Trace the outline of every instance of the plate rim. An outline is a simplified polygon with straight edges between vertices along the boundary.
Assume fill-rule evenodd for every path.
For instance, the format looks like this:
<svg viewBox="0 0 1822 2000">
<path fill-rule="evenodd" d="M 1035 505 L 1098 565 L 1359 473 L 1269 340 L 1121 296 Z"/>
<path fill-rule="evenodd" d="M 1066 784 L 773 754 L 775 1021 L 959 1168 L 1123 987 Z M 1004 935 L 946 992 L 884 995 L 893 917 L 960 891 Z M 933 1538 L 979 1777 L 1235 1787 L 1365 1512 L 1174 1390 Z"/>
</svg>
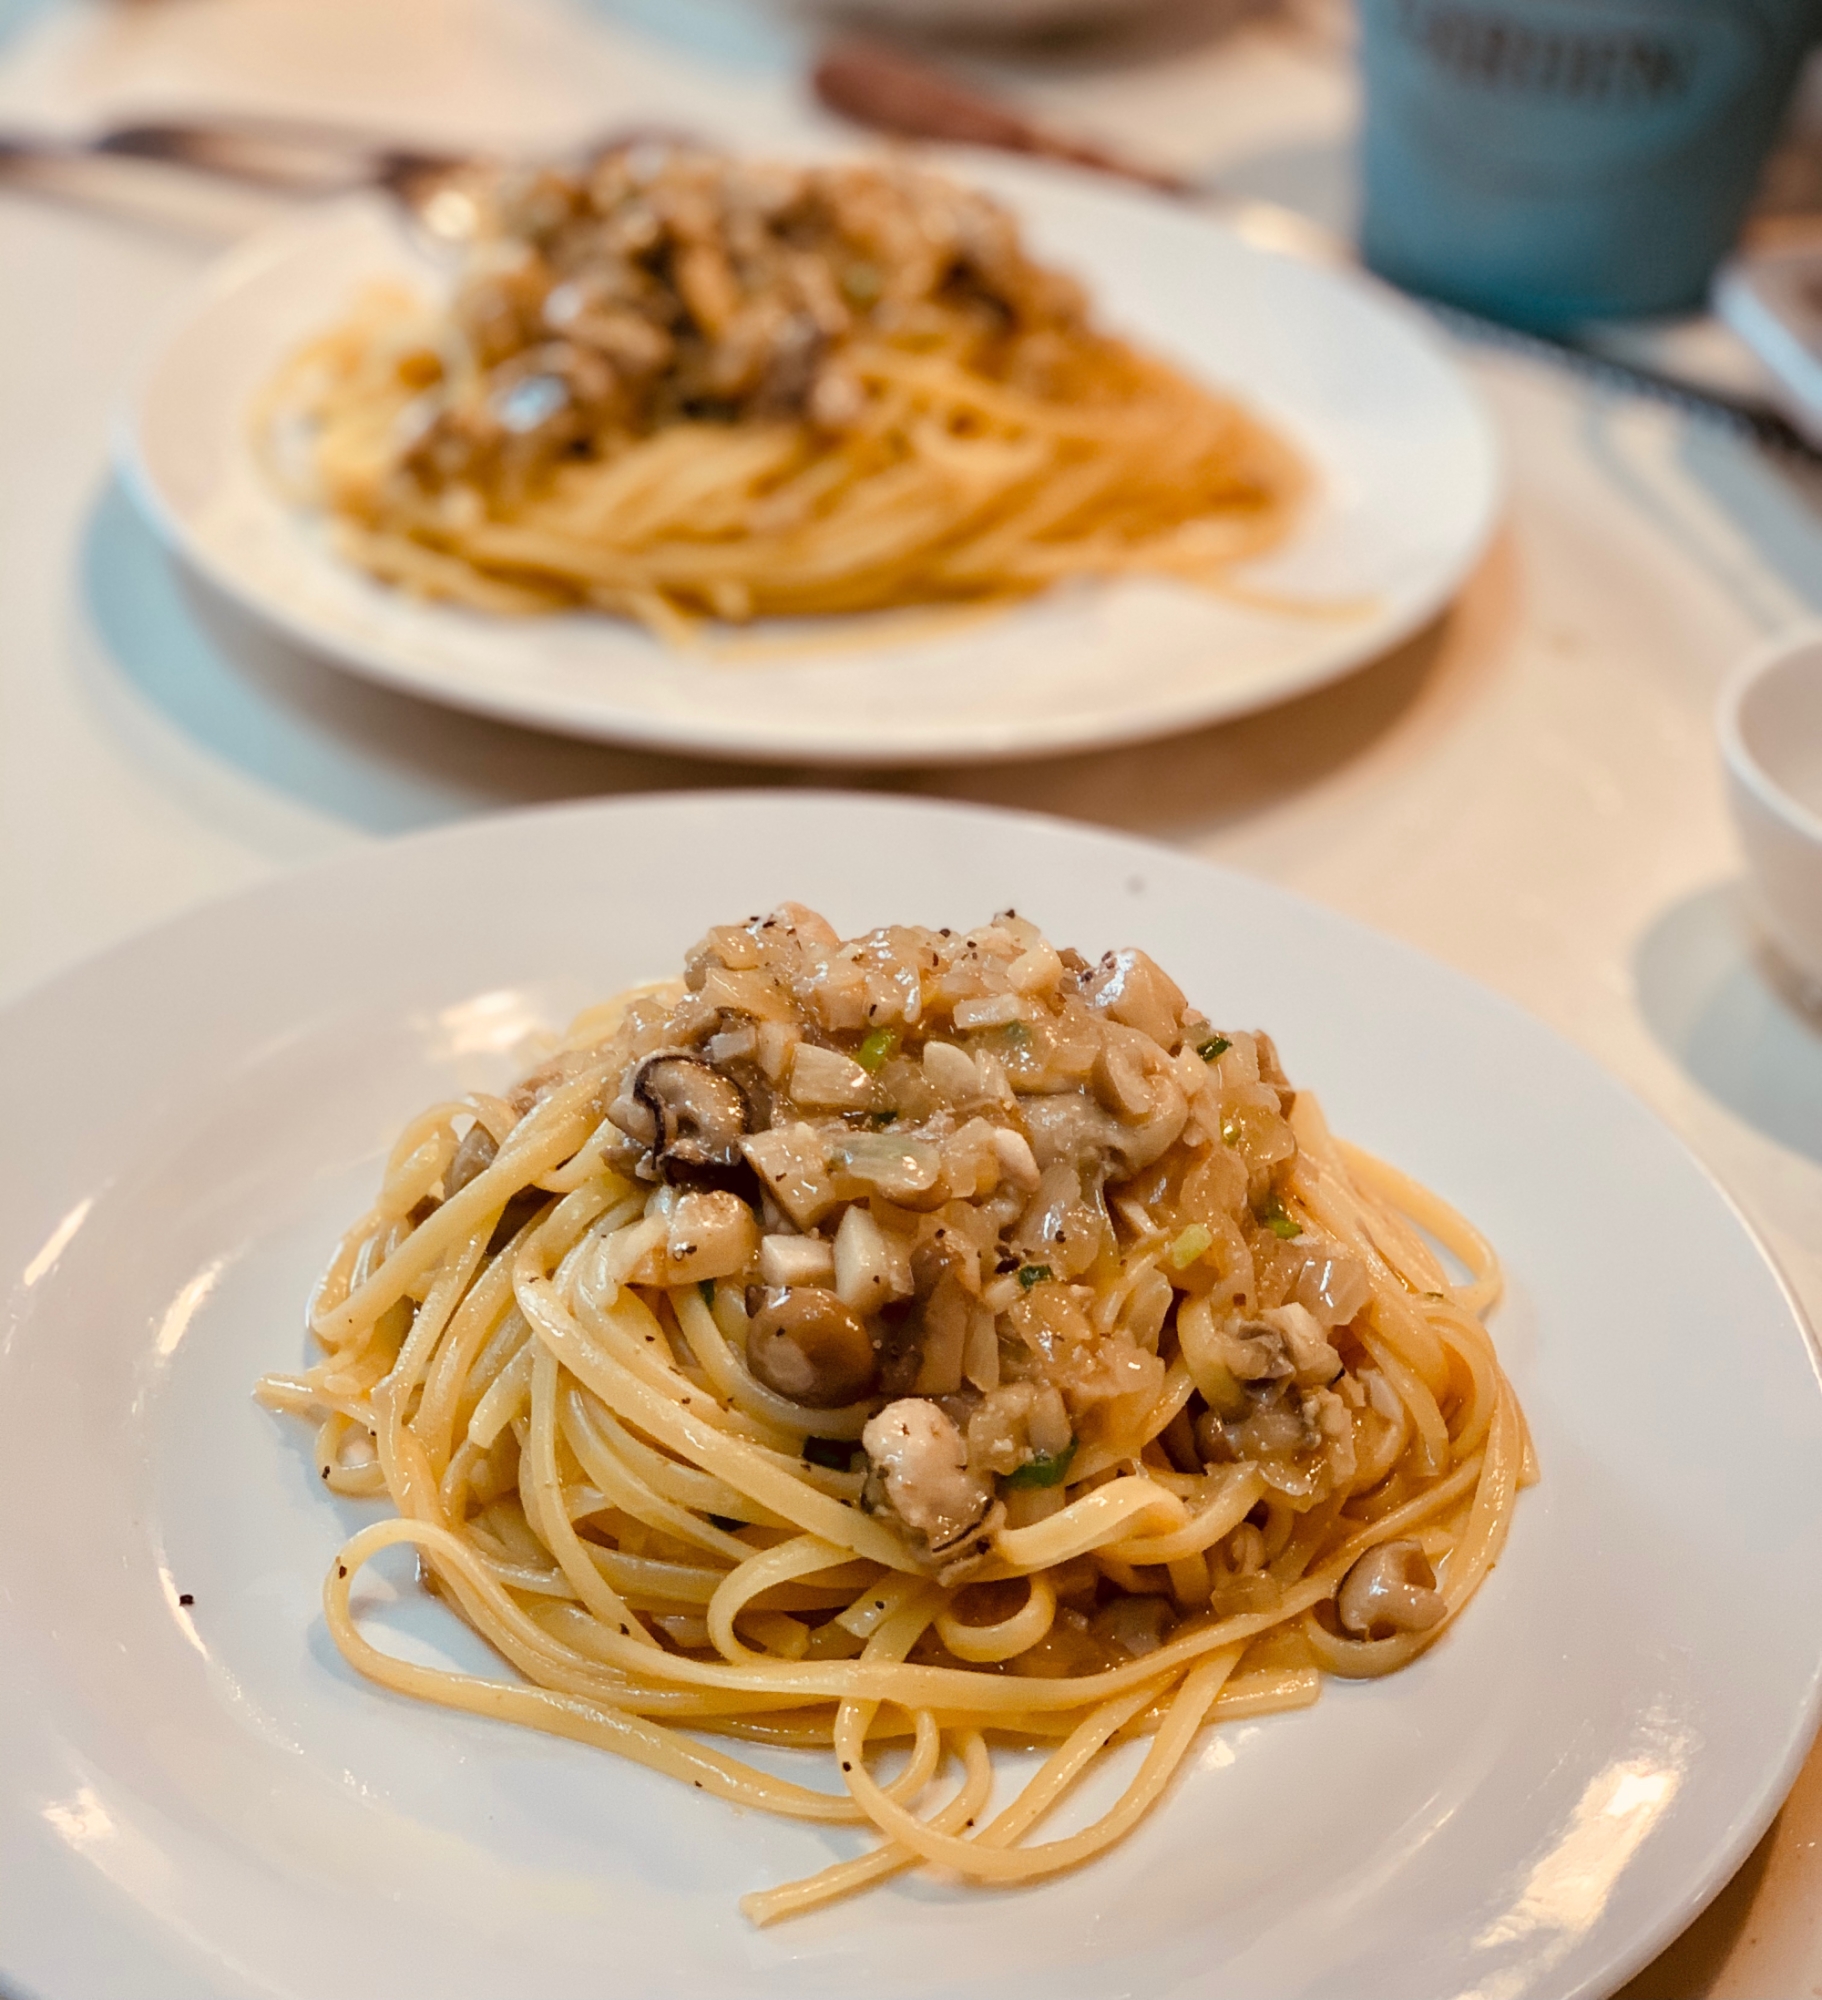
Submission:
<svg viewBox="0 0 1822 2000">
<path fill-rule="evenodd" d="M 736 806 L 787 812 L 798 808 L 1020 823 L 1051 839 L 1059 835 L 1130 855 L 1150 854 L 1216 877 L 1264 899 L 1290 904 L 1403 960 L 1549 1040 L 1603 1080 L 1608 1089 L 1700 1178 L 1768 1273 L 1802 1346 L 1811 1377 L 1822 1395 L 1822 1337 L 1773 1250 L 1731 1191 L 1683 1135 L 1620 1074 L 1510 996 L 1424 949 L 1303 892 L 1156 840 L 1039 811 L 909 795 L 835 788 L 712 787 L 556 801 L 445 822 L 293 866 L 156 919 L 67 964 L 0 1002 L 0 1090 L 27 1056 L 22 1038 L 3 1031 L 39 1008 L 55 1004 L 60 988 L 129 968 L 134 957 L 186 931 L 231 921 L 235 911 L 339 875 L 366 876 L 395 849 L 417 852 L 488 842 L 527 824 L 610 820 L 653 810 L 687 813 Z M 1743 1786 L 1735 1810 L 1707 1845 L 1707 1857 L 1676 1898 L 1659 1898 L 1656 1914 L 1625 1945 L 1561 1990 L 1564 2000 L 1596 2000 L 1615 1993 L 1697 1920 L 1743 1864 L 1778 1813 L 1822 1726 L 1822 1655 L 1810 1666 L 1802 1700 L 1786 1720 L 1782 1755 Z M 0 1982 L 13 1981 L 22 1995 L 36 1991 L 9 1969 L 10 1945 L 0 1943 Z M 18 1826 L 15 1812 L 0 1813 L 0 1835 Z M 0 1636 L 12 1616 L 0 1602 Z"/>
<path fill-rule="evenodd" d="M 263 591 L 209 545 L 162 488 L 146 447 L 146 414 L 161 371 L 213 308 L 354 214 L 384 212 L 386 198 L 367 192 L 338 196 L 256 232 L 215 260 L 154 325 L 114 415 L 111 454 L 116 473 L 164 550 L 226 602 L 319 663 L 418 699 L 543 733 L 736 763 L 793 764 L 828 771 L 1026 762 L 1161 739 L 1282 706 L 1384 660 L 1444 616 L 1483 561 L 1510 507 L 1508 456 L 1482 392 L 1450 350 L 1444 330 L 1418 303 L 1356 263 L 1328 263 L 1255 238 L 1210 203 L 1186 203 L 1063 163 L 1037 162 L 979 148 L 934 146 L 919 152 L 939 169 L 993 183 L 1059 187 L 1080 197 L 1188 219 L 1265 262 L 1312 270 L 1397 331 L 1448 383 L 1474 454 L 1477 487 L 1456 553 L 1398 613 L 1377 626 L 1365 649 L 1339 647 L 1251 692 L 1188 691 L 1136 714 L 1111 713 L 1047 724 L 1043 717 L 979 724 L 959 736 L 907 735 L 882 744 L 857 722 L 832 740 L 794 736 L 788 727 L 756 737 L 751 719 L 718 721 L 712 712 L 615 711 L 501 683 L 449 685 L 430 664 L 416 665 L 321 628 L 307 614 Z M 877 150 L 802 143 L 802 155 L 877 158 Z"/>
</svg>

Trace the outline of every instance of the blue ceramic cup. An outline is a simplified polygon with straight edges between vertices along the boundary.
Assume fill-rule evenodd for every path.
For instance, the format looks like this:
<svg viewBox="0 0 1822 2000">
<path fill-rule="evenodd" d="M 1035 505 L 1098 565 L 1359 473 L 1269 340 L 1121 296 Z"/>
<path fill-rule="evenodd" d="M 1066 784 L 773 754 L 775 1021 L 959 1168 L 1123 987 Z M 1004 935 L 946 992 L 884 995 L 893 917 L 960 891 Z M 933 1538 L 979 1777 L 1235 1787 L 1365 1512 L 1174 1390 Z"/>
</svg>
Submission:
<svg viewBox="0 0 1822 2000">
<path fill-rule="evenodd" d="M 1365 92 L 1363 253 L 1370 265 L 1396 283 L 1517 324 L 1549 328 L 1597 318 L 1670 312 L 1699 304 L 1711 271 L 1733 242 L 1806 49 L 1822 30 L 1822 0 L 1359 0 Z"/>
</svg>

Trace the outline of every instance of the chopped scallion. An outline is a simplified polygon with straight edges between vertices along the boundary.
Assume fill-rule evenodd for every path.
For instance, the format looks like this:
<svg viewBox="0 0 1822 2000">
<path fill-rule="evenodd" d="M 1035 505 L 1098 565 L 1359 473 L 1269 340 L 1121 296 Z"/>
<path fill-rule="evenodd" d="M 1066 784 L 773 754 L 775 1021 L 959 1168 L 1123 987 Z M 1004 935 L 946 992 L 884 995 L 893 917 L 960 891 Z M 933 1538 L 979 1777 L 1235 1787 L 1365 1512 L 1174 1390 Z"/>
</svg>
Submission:
<svg viewBox="0 0 1822 2000">
<path fill-rule="evenodd" d="M 1278 1194 L 1274 1192 L 1258 1212 L 1258 1220 L 1274 1234 L 1284 1240 L 1296 1239 L 1301 1233 L 1301 1225 L 1286 1211 Z"/>
<path fill-rule="evenodd" d="M 1204 1223 L 1194 1223 L 1187 1226 L 1169 1246 L 1168 1258 L 1174 1268 L 1182 1270 L 1203 1257 L 1213 1245 L 1214 1239 L 1211 1231 Z"/>
<path fill-rule="evenodd" d="M 1052 1268 L 1047 1265 L 1026 1265 L 1018 1271 L 1018 1280 L 1021 1288 L 1027 1291 L 1040 1282 L 1051 1280 L 1053 1276 Z"/>
<path fill-rule="evenodd" d="M 1220 1058 L 1232 1045 L 1230 1039 L 1222 1035 L 1216 1034 L 1197 1045 L 1196 1052 L 1204 1061 L 1212 1063 Z"/>
<path fill-rule="evenodd" d="M 703 1302 L 712 1308 L 715 1302 L 716 1290 L 716 1281 L 712 1279 L 698 1280 L 698 1290 Z"/>
<path fill-rule="evenodd" d="M 870 1072 L 875 1072 L 898 1051 L 900 1038 L 896 1031 L 884 1028 L 875 1028 L 866 1035 L 856 1051 L 855 1058 L 862 1068 Z"/>
<path fill-rule="evenodd" d="M 1077 1449 L 1077 1440 L 1072 1438 L 1066 1446 L 1056 1454 L 1039 1453 L 1012 1472 L 1003 1476 L 1002 1485 L 1016 1489 L 1043 1488 L 1058 1485 L 1064 1481 Z"/>
</svg>

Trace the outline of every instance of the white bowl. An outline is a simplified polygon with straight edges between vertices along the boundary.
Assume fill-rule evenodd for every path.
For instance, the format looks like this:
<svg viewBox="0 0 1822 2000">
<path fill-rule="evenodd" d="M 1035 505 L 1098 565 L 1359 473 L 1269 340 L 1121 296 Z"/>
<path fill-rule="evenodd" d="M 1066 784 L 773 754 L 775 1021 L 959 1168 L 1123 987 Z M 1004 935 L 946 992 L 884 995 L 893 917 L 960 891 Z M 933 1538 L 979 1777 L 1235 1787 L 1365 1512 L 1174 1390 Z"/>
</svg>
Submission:
<svg viewBox="0 0 1822 2000">
<path fill-rule="evenodd" d="M 1717 718 L 1731 806 L 1749 863 L 1755 906 L 1773 942 L 1805 979 L 1822 991 L 1822 626 L 1776 641 L 1749 658 L 1724 687 Z"/>
</svg>

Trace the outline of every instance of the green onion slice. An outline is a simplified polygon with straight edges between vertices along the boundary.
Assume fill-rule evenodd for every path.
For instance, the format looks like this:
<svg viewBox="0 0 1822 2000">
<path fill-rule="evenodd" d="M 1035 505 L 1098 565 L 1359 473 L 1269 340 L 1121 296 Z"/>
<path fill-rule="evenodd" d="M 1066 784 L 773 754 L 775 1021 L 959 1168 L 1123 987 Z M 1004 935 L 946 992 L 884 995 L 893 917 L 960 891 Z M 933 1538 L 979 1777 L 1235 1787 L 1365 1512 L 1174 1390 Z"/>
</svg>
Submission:
<svg viewBox="0 0 1822 2000">
<path fill-rule="evenodd" d="M 1077 1440 L 1072 1438 L 1064 1449 L 1054 1454 L 1039 1453 L 1012 1472 L 1003 1476 L 1002 1485 L 1015 1489 L 1047 1488 L 1063 1483 L 1077 1450 Z"/>
<path fill-rule="evenodd" d="M 1258 1212 L 1258 1220 L 1274 1234 L 1284 1240 L 1295 1239 L 1301 1235 L 1301 1225 L 1286 1211 L 1278 1194 L 1274 1192 Z"/>
<path fill-rule="evenodd" d="M 898 1051 L 900 1038 L 896 1031 L 884 1028 L 875 1028 L 866 1035 L 856 1051 L 855 1059 L 866 1071 L 875 1072 Z"/>
</svg>

